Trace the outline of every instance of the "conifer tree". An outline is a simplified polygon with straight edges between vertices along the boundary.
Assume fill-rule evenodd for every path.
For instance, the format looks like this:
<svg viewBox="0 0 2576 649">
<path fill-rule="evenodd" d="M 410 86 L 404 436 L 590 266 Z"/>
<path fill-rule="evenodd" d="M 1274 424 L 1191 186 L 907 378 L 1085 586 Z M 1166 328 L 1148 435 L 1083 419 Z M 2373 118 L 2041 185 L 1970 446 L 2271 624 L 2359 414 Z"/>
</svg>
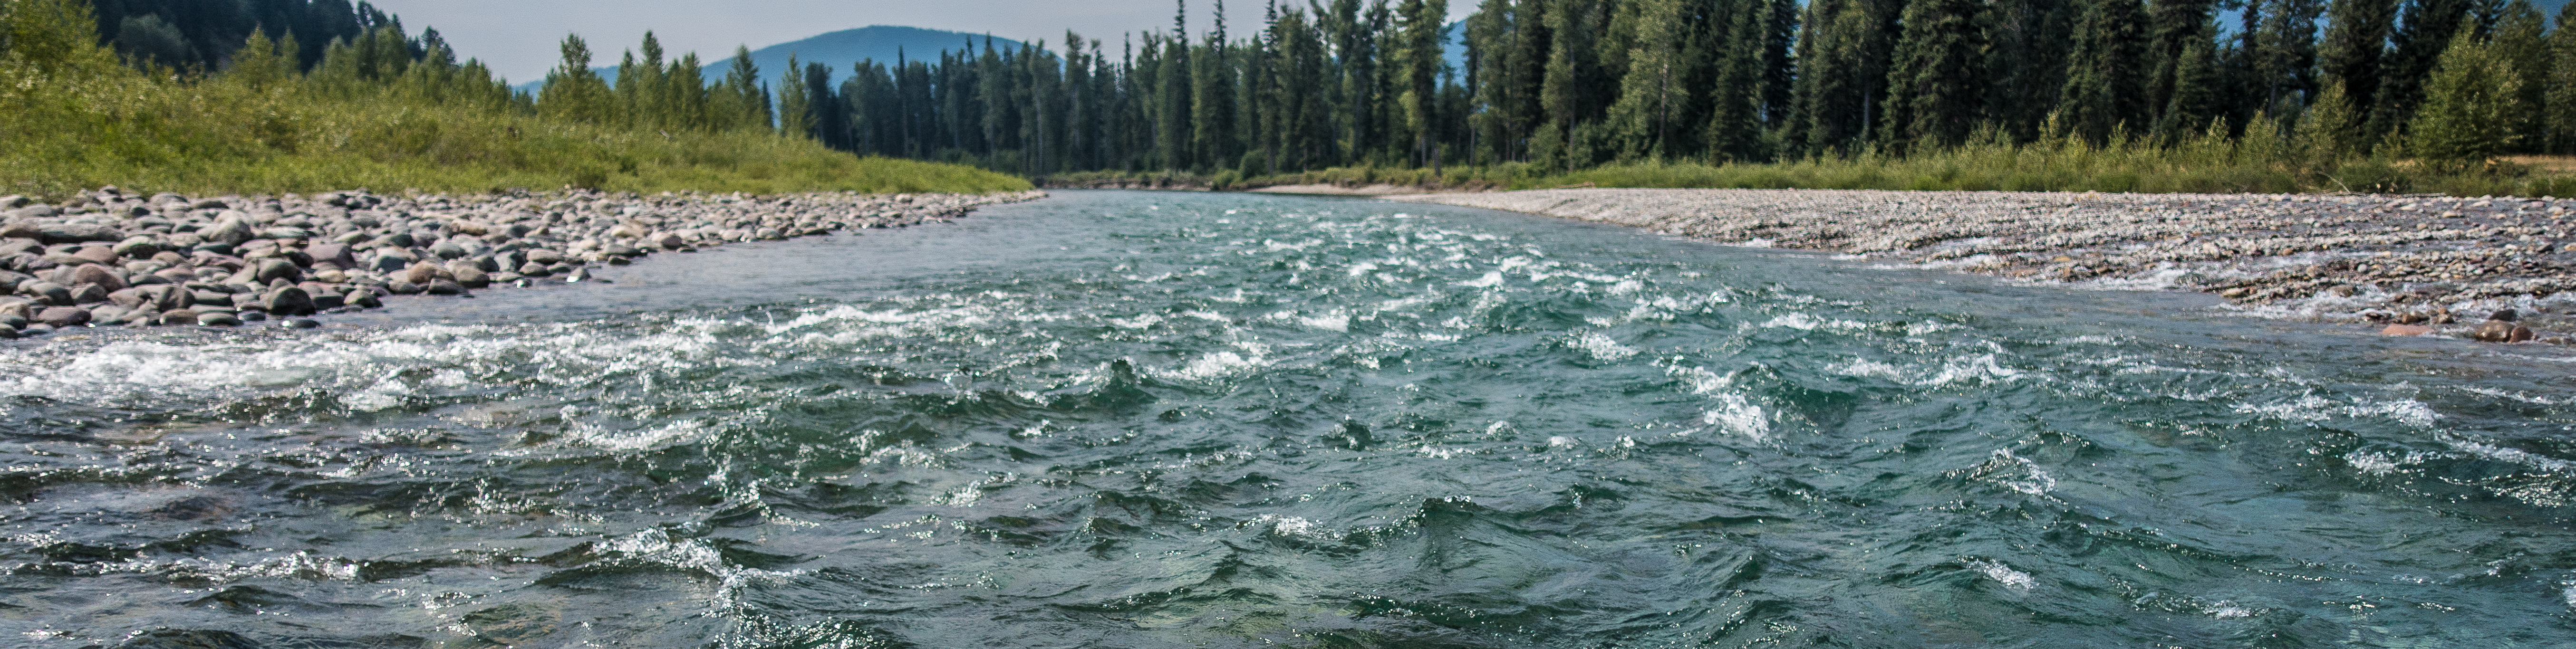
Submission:
<svg viewBox="0 0 2576 649">
<path fill-rule="evenodd" d="M 2268 0 L 2262 5 L 2267 7 L 2258 37 L 2259 49 L 2252 67 L 2255 78 L 2247 89 L 2249 101 L 2257 101 L 2262 110 L 2278 118 L 2293 119 L 2302 112 L 2316 90 L 2317 45 L 2316 40 L 2317 22 L 2324 8 L 2317 0 Z"/>
<path fill-rule="evenodd" d="M 811 138 L 815 135 L 814 107 L 800 62 L 796 53 L 791 52 L 778 89 L 779 130 L 790 137 Z"/>
<path fill-rule="evenodd" d="M 2350 107 L 2356 114 L 2366 114 L 2379 96 L 2388 61 L 2386 51 L 2396 13 L 2396 0 L 2331 0 L 2326 39 L 2319 68 L 2330 83 L 2339 84 Z M 2376 141 L 2376 134 L 2369 134 L 2358 141 L 2365 142 Z"/>
<path fill-rule="evenodd" d="M 2519 138 L 2513 126 L 2521 110 L 2521 75 L 2495 48 L 2479 40 L 2473 30 L 2457 30 L 2451 44 L 2438 60 L 2426 87 L 2425 101 L 2408 128 L 2409 151 L 2428 163 L 2457 168 L 2485 162 L 2509 150 Z"/>
<path fill-rule="evenodd" d="M 1907 6 L 1889 78 L 1889 94 L 1882 106 L 1888 121 L 1882 140 L 1892 152 L 1927 151 L 1963 143 L 1982 118 L 1983 101 L 1978 88 L 1985 78 L 1984 35 L 1976 26 L 1984 5 L 1977 0 L 1915 0 Z"/>
<path fill-rule="evenodd" d="M 264 88 L 293 78 L 297 72 L 291 53 L 283 50 L 266 36 L 265 30 L 255 29 L 247 39 L 243 47 L 232 56 L 226 74 L 226 78 L 252 88 Z"/>
<path fill-rule="evenodd" d="M 2171 91 L 2155 129 L 2155 135 L 2160 144 L 2171 145 L 2208 129 L 2214 120 L 2224 116 L 2222 88 L 2212 35 L 2204 32 L 2202 37 L 2190 40 L 2174 66 Z"/>
<path fill-rule="evenodd" d="M 2553 77 L 2555 62 L 2549 50 L 2545 18 L 2529 0 L 2514 0 L 2503 8 L 2491 33 L 2491 49 L 2510 67 L 2516 71 L 2521 83 L 2516 103 L 2521 109 L 2514 116 L 2510 126 L 2514 132 L 2517 152 L 2536 152 L 2544 144 L 2546 128 L 2547 82 Z"/>
<path fill-rule="evenodd" d="M 1898 33 L 1897 20 L 1902 3 L 1897 0 L 1811 0 L 1807 5 L 1797 59 L 1799 65 L 1791 118 L 1786 139 L 1799 147 L 1802 154 L 1856 152 L 1875 135 L 1888 82 L 1888 67 Z"/>
<path fill-rule="evenodd" d="M 538 104 L 543 114 L 552 119 L 599 124 L 614 123 L 616 115 L 610 103 L 612 96 L 606 82 L 589 68 L 592 55 L 584 40 L 577 35 L 568 35 L 559 47 L 562 59 L 559 67 L 549 73 L 538 98 Z"/>
<path fill-rule="evenodd" d="M 2040 131 L 2064 87 L 2071 51 L 2074 25 L 2083 5 L 2071 0 L 1999 0 L 1988 14 L 1992 45 L 1987 66 L 1994 74 L 1987 98 L 1987 114 L 2016 141 L 2030 141 L 2043 135 Z"/>
<path fill-rule="evenodd" d="M 2145 89 L 2148 65 L 2143 12 L 2137 0 L 2091 0 L 2075 29 L 2069 69 L 2057 103 L 2058 120 L 2070 133 L 2096 145 L 2106 144 L 2116 132 L 2140 130 L 2149 126 Z"/>
<path fill-rule="evenodd" d="M 2379 91 L 2373 98 L 2367 129 L 2375 136 L 2395 134 L 2412 121 L 2413 114 L 2425 98 L 2425 85 L 2437 64 L 2469 19 L 2474 0 L 2406 0 L 2401 28 L 2393 31 L 2388 62 Z"/>
<path fill-rule="evenodd" d="M 1439 75 L 1444 62 L 1443 52 L 1447 10 L 1446 0 L 1404 0 L 1399 13 L 1397 53 L 1398 77 L 1396 104 L 1400 110 L 1411 163 L 1422 166 L 1436 166 L 1438 153 L 1435 140 L 1441 126 L 1438 108 Z"/>
<path fill-rule="evenodd" d="M 2547 72 L 2547 88 L 2543 95 L 2544 107 L 2539 111 L 2544 121 L 2542 151 L 2560 155 L 2576 153 L 2576 31 L 2568 28 L 2570 21 L 2576 21 L 2576 2 L 2562 6 L 2556 21 L 2558 28 L 2551 31 L 2546 38 L 2551 64 Z"/>
</svg>

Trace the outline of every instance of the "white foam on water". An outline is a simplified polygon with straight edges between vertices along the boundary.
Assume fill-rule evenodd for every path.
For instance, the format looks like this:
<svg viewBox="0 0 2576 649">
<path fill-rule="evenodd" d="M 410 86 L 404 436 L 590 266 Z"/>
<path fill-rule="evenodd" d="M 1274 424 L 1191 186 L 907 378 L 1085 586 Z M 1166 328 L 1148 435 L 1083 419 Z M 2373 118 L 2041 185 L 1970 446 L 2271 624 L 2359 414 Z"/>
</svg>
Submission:
<svg viewBox="0 0 2576 649">
<path fill-rule="evenodd" d="M 1154 314 L 1142 314 L 1131 318 L 1103 318 L 1103 321 L 1120 328 L 1129 329 L 1145 329 L 1162 322 L 1164 317 Z"/>
<path fill-rule="evenodd" d="M 1850 362 L 1828 366 L 1828 371 L 1838 374 L 1860 377 L 1876 377 L 1899 381 L 1905 381 L 1903 369 L 1894 365 L 1860 357 Z"/>
<path fill-rule="evenodd" d="M 1505 280 L 1504 274 L 1499 271 L 1489 271 L 1478 279 L 1455 282 L 1456 286 L 1479 288 L 1487 288 L 1501 285 Z"/>
<path fill-rule="evenodd" d="M 2027 593 L 2035 589 L 2037 585 L 2035 578 L 2029 574 L 2012 568 L 1999 562 L 1986 560 L 1970 560 L 1965 562 L 1965 566 L 1982 574 L 1986 577 L 2018 593 Z"/>
<path fill-rule="evenodd" d="M 1598 332 L 1586 332 L 1569 341 L 1568 345 L 1585 352 L 1598 360 L 1613 361 L 1630 357 L 1642 353 L 1639 349 L 1621 344 L 1605 335 Z"/>
<path fill-rule="evenodd" d="M 1971 475 L 2004 486 L 2015 491 L 2031 495 L 2042 495 L 2054 490 L 2058 483 L 2057 479 L 2030 460 L 2019 456 L 2008 449 L 1998 449 L 1991 453 L 1988 461 L 1979 465 Z"/>
<path fill-rule="evenodd" d="M 2025 376 L 2022 371 L 2000 366 L 1994 353 L 1976 356 L 1952 358 L 1945 362 L 1941 371 L 1931 377 L 1918 382 L 1919 385 L 1941 386 L 1968 381 L 2007 382 L 2017 381 Z"/>
<path fill-rule="evenodd" d="M 1802 330 L 1813 330 L 1821 328 L 1842 331 L 1860 330 L 1868 328 L 1870 324 L 1851 320 L 1836 320 L 1820 319 L 1802 312 L 1792 312 L 1774 318 L 1760 326 L 1764 328 L 1792 328 Z"/>
<path fill-rule="evenodd" d="M 1718 427 L 1730 433 L 1757 441 L 1767 441 L 1771 439 L 1770 423 L 1763 408 L 1753 404 L 1745 396 L 1732 393 L 1717 394 L 1718 407 L 1704 411 L 1702 418 L 1702 424 Z"/>
<path fill-rule="evenodd" d="M 2515 392 L 2476 386 L 2458 386 L 2462 391 L 2538 405 L 2561 405 L 2566 402 L 2540 397 L 2535 397 Z"/>
</svg>

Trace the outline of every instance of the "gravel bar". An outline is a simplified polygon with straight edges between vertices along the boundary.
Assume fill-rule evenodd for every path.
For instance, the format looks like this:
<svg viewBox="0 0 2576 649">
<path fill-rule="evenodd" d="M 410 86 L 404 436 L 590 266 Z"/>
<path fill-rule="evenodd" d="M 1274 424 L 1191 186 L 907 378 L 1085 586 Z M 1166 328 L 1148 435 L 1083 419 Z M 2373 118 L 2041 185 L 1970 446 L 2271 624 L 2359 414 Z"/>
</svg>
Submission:
<svg viewBox="0 0 2576 649">
<path fill-rule="evenodd" d="M 785 239 L 849 229 L 898 227 L 957 218 L 978 206 L 1035 199 L 1043 192 L 983 195 L 814 193 L 764 196 L 686 193 L 647 196 L 580 191 L 516 196 L 379 195 L 359 190 L 311 195 L 192 197 L 166 193 L 138 197 L 108 186 L 49 205 L 20 196 L 0 196 L 0 288 L 0 338 L 15 338 L 77 327 L 182 325 L 229 326 L 278 318 L 289 327 L 317 326 L 307 315 L 379 307 L 383 296 L 399 294 L 465 295 L 474 290 L 543 281 L 583 281 L 597 264 L 623 265 L 656 251 L 689 251 L 736 242 Z"/>
<path fill-rule="evenodd" d="M 2265 316 L 2392 325 L 2387 331 L 2475 337 L 2489 316 L 2520 317 L 2541 342 L 2566 344 L 2576 325 L 2576 255 L 2563 252 L 2560 244 L 2576 242 L 2576 224 L 2568 219 L 2576 200 L 2408 195 L 2146 194 L 1693 189 L 1562 189 L 1394 196 L 1390 199 L 1486 208 L 1611 223 L 1729 244 L 1808 249 L 2034 281 L 2079 282 L 2101 287 L 2194 290 L 2215 293 L 2239 309 Z"/>
</svg>

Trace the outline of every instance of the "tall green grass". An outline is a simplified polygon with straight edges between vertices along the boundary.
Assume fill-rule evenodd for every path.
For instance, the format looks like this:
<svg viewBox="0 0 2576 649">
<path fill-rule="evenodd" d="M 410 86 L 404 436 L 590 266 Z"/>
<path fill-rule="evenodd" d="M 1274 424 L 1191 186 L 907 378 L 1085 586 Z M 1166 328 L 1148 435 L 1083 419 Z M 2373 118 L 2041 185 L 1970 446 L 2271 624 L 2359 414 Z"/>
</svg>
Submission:
<svg viewBox="0 0 2576 649">
<path fill-rule="evenodd" d="M 440 91 L 459 86 L 404 78 L 326 82 L 317 77 L 233 74 L 202 76 L 128 68 L 102 49 L 84 46 L 38 61 L 14 51 L 0 58 L 0 192 L 52 197 L 109 184 L 142 191 L 283 193 L 355 188 L 460 192 L 579 187 L 617 191 L 691 190 L 761 192 L 821 191 L 982 193 L 1028 189 L 1026 179 L 954 165 L 856 156 L 760 129 L 672 132 L 618 128 L 540 118 L 521 98 Z"/>
</svg>

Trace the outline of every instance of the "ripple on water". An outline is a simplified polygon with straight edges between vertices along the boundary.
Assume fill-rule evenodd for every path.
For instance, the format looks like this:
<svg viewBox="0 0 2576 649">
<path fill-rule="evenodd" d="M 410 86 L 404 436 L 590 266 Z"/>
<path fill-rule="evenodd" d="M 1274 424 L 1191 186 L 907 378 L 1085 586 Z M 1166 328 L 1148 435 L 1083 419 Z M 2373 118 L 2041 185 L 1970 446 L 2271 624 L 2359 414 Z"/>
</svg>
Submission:
<svg viewBox="0 0 2576 649">
<path fill-rule="evenodd" d="M 822 264 L 791 299 L 510 323 L 468 300 L 448 323 L 329 327 L 316 333 L 145 334 L 0 345 L 6 427 L 0 630 L 36 648 L 107 645 L 145 629 L 224 631 L 272 645 L 610 646 L 1742 646 L 1762 644 L 2144 646 L 2540 646 L 2575 635 L 2576 565 L 2564 510 L 2576 488 L 2576 458 L 2560 430 L 2571 395 L 2543 360 L 2426 355 L 2414 344 L 2195 314 L 2154 294 L 2026 287 L 1463 209 L 1392 215 L 1386 203 L 1231 195 L 1073 193 L 937 227 L 779 245 L 769 253 Z"/>
</svg>

